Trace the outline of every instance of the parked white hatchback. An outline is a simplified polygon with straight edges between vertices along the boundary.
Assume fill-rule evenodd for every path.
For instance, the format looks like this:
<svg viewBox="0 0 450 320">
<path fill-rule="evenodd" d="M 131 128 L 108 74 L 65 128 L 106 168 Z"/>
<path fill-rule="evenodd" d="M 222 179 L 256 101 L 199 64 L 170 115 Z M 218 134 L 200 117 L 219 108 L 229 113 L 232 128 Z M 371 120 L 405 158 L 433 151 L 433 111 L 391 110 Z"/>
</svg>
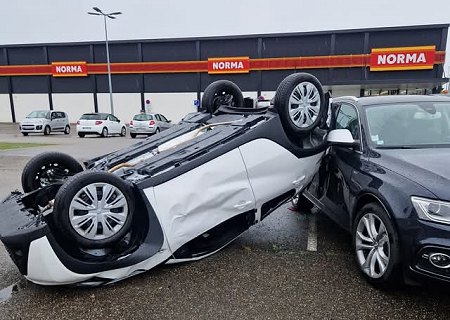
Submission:
<svg viewBox="0 0 450 320">
<path fill-rule="evenodd" d="M 117 134 L 121 136 L 125 136 L 127 131 L 125 124 L 112 114 L 104 113 L 87 113 L 83 114 L 77 122 L 77 130 L 78 136 L 82 138 L 86 135 L 92 134 L 99 135 L 103 137 L 107 137 L 109 135 Z"/>
</svg>

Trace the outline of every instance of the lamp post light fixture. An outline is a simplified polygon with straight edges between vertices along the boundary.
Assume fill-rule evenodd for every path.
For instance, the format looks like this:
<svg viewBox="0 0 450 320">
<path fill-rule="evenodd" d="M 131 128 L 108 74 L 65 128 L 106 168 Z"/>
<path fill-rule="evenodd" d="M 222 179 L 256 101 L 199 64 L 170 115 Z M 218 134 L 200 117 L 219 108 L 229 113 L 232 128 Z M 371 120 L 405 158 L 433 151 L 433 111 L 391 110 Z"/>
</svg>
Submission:
<svg viewBox="0 0 450 320">
<path fill-rule="evenodd" d="M 97 7 L 93 7 L 92 9 L 97 12 L 88 12 L 88 14 L 98 16 L 103 16 L 104 20 L 105 36 L 106 48 L 107 64 L 108 78 L 109 86 L 110 102 L 111 114 L 115 115 L 114 114 L 113 99 L 112 92 L 112 88 L 111 73 L 110 64 L 109 51 L 108 42 L 107 23 L 107 19 L 105 18 L 116 19 L 115 15 L 119 15 L 123 13 L 120 12 L 104 13 Z"/>
</svg>

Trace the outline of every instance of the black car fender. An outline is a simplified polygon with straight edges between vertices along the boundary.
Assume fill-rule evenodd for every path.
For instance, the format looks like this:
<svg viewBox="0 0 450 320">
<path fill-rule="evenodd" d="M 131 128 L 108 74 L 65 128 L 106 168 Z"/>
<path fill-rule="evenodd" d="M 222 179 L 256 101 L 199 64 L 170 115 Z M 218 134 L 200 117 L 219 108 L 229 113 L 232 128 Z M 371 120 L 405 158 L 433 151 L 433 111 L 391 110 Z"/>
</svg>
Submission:
<svg viewBox="0 0 450 320">
<path fill-rule="evenodd" d="M 423 196 L 434 197 L 432 193 L 419 184 L 400 175 L 395 172 L 377 165 L 372 164 L 376 170 L 370 170 L 369 174 L 363 174 L 355 171 L 352 176 L 352 184 L 358 186 L 368 186 L 363 188 L 358 188 L 354 190 L 354 195 L 350 201 L 351 214 L 349 215 L 351 228 L 353 228 L 354 220 L 359 210 L 366 204 L 370 202 L 377 202 L 382 206 L 393 221 L 394 225 L 398 224 L 399 220 L 407 219 L 413 212 L 410 198 L 410 194 L 419 194 Z M 368 184 L 366 179 L 372 180 Z M 364 183 L 360 180 L 366 180 Z M 407 189 L 408 192 L 402 191 Z"/>
</svg>

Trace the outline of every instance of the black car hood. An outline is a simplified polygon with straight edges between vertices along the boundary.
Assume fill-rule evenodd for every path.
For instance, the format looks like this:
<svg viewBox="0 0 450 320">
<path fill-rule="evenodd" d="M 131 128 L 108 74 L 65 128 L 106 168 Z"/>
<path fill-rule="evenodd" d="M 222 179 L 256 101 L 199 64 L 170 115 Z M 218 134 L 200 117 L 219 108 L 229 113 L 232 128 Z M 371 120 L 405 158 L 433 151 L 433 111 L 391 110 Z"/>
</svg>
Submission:
<svg viewBox="0 0 450 320">
<path fill-rule="evenodd" d="M 450 201 L 450 148 L 431 148 L 429 149 L 408 149 L 376 150 L 377 156 L 371 157 L 371 161 L 385 168 L 393 171 L 423 186 L 436 195 L 440 199 Z"/>
</svg>

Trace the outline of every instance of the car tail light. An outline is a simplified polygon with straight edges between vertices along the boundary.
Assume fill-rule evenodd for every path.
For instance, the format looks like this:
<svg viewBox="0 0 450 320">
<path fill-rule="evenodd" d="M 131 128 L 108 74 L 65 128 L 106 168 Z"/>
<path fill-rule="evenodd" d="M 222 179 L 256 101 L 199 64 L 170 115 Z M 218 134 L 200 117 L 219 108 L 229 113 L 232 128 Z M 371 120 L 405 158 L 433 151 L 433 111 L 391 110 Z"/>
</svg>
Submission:
<svg viewBox="0 0 450 320">
<path fill-rule="evenodd" d="M 97 121 L 96 120 L 95 125 L 99 125 L 103 123 L 102 121 Z"/>
<path fill-rule="evenodd" d="M 78 126 L 80 124 L 80 120 L 78 120 L 77 123 Z"/>
<path fill-rule="evenodd" d="M 130 125 L 133 125 L 133 120 L 131 120 L 130 123 Z"/>
<path fill-rule="evenodd" d="M 149 125 L 155 125 L 155 121 L 153 120 L 152 119 L 149 123 Z"/>
</svg>

